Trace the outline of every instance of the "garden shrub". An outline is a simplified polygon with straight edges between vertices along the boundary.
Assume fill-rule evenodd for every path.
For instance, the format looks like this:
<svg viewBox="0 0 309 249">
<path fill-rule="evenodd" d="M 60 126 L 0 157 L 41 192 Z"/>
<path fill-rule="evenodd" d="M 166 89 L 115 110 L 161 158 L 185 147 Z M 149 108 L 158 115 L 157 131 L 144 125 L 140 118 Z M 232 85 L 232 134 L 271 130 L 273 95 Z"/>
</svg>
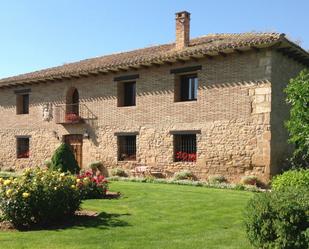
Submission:
<svg viewBox="0 0 309 249">
<path fill-rule="evenodd" d="M 213 175 L 208 177 L 208 182 L 212 184 L 216 184 L 223 183 L 227 181 L 225 177 L 221 175 Z"/>
<path fill-rule="evenodd" d="M 103 162 L 97 161 L 93 161 L 95 162 L 92 162 L 87 166 L 94 172 L 98 171 L 96 170 L 102 171 L 103 164 L 101 163 Z"/>
<path fill-rule="evenodd" d="M 287 171 L 282 174 L 275 177 L 274 178 L 271 183 L 272 189 L 276 190 L 280 190 L 291 187 L 298 188 L 307 188 L 309 192 L 309 169 L 305 170 L 303 169 L 299 169 L 301 170 L 291 170 Z"/>
<path fill-rule="evenodd" d="M 127 173 L 125 172 L 126 171 L 120 168 L 113 168 L 113 170 L 112 168 L 110 172 L 111 176 L 113 176 L 126 177 L 127 175 Z"/>
<path fill-rule="evenodd" d="M 71 150 L 70 146 L 64 143 L 62 143 L 56 150 L 53 155 L 51 161 L 52 161 L 50 169 L 53 170 L 60 170 L 61 172 L 65 172 L 69 171 L 70 173 L 75 174 L 79 173 L 80 169 L 72 151 Z"/>
<path fill-rule="evenodd" d="M 37 168 L 38 169 L 28 169 L 20 176 L 14 179 L 0 179 L 0 209 L 6 220 L 11 221 L 15 227 L 29 227 L 36 224 L 45 225 L 59 221 L 69 216 L 73 215 L 75 211 L 79 208 L 81 201 L 81 196 L 77 185 L 77 181 L 76 177 L 68 173 L 63 173 L 56 171 L 50 171 Z"/>
<path fill-rule="evenodd" d="M 46 160 L 44 160 L 43 164 L 46 168 L 50 169 L 52 166 L 52 161 L 48 159 Z"/>
<path fill-rule="evenodd" d="M 286 189 L 283 191 L 275 191 L 266 193 L 256 194 L 249 202 L 246 208 L 245 215 L 245 225 L 248 238 L 250 242 L 255 248 L 264 249 L 271 249 L 275 248 L 282 249 L 308 249 L 309 237 L 309 193 L 307 189 Z"/>
<path fill-rule="evenodd" d="M 194 178 L 194 176 L 192 172 L 188 170 L 182 170 L 184 171 L 176 172 L 174 175 L 174 180 L 193 180 Z"/>
<path fill-rule="evenodd" d="M 243 178 L 242 176 L 241 183 L 241 184 L 248 185 L 257 185 L 258 181 L 258 178 L 255 176 L 244 176 Z"/>
<path fill-rule="evenodd" d="M 78 187 L 81 191 L 82 199 L 92 199 L 103 198 L 106 194 L 106 193 L 108 186 L 108 182 L 106 178 L 100 173 L 94 174 L 94 173 L 90 171 L 86 171 L 81 173 L 81 174 L 77 176 L 77 183 Z"/>
</svg>

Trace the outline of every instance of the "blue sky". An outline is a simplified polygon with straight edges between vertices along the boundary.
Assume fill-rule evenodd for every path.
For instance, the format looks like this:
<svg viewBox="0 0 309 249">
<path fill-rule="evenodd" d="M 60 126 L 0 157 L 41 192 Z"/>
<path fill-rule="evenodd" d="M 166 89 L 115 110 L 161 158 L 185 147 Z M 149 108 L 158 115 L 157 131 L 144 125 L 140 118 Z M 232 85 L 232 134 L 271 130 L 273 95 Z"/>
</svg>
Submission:
<svg viewBox="0 0 309 249">
<path fill-rule="evenodd" d="M 214 1 L 204 0 L 117 0 L 110 1 L 100 0 L 10 0 L 0 2 L 0 78 L 19 74 L 106 54 L 170 42 L 174 40 L 175 32 L 174 13 L 183 10 L 191 11 L 191 37 L 212 33 L 259 31 L 274 31 L 286 33 L 291 39 L 300 41 L 303 48 L 309 50 L 309 21 L 308 16 L 309 0 L 296 0 L 292 1 L 282 0 L 218 0 Z"/>
</svg>

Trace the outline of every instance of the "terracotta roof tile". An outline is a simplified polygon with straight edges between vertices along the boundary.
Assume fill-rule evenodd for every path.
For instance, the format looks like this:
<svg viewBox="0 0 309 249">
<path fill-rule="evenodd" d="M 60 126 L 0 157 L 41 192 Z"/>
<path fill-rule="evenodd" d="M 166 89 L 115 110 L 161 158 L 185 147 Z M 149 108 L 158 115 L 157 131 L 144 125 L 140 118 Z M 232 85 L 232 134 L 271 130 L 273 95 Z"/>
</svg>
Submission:
<svg viewBox="0 0 309 249">
<path fill-rule="evenodd" d="M 189 46 L 181 50 L 176 50 L 174 43 L 133 50 L 133 51 L 119 53 L 80 61 L 29 73 L 2 79 L 0 81 L 1 86 L 13 83 L 20 83 L 32 80 L 40 80 L 62 76 L 68 76 L 81 73 L 94 72 L 98 70 L 108 70 L 110 69 L 117 70 L 122 67 L 135 66 L 152 63 L 166 61 L 174 59 L 197 55 L 204 55 L 208 53 L 223 51 L 227 49 L 234 49 L 260 45 L 271 45 L 279 41 L 285 34 L 273 33 L 243 33 L 239 34 L 211 34 L 193 39 L 190 40 Z"/>
</svg>

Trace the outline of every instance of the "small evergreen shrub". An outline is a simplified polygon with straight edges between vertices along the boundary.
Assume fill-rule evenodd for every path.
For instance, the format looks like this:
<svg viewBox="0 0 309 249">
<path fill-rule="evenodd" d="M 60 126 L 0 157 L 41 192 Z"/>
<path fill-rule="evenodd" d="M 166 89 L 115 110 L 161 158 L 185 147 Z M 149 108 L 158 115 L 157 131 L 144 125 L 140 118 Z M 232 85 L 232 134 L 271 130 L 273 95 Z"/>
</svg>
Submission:
<svg viewBox="0 0 309 249">
<path fill-rule="evenodd" d="M 221 175 L 213 175 L 208 177 L 208 182 L 212 184 L 213 184 L 225 183 L 227 181 L 225 177 Z"/>
<path fill-rule="evenodd" d="M 81 202 L 81 196 L 77 185 L 77 181 L 76 177 L 68 173 L 63 173 L 56 171 L 50 171 L 37 168 L 27 170 L 20 176 L 14 179 L 0 179 L 0 209 L 3 214 L 5 220 L 11 221 L 16 228 L 29 227 L 39 224 L 40 225 L 47 225 L 51 223 L 58 222 L 63 219 L 74 214 L 79 207 Z"/>
<path fill-rule="evenodd" d="M 80 169 L 72 151 L 71 150 L 70 146 L 64 143 L 62 143 L 56 150 L 53 155 L 51 161 L 51 165 L 50 169 L 53 170 L 64 172 L 69 172 L 73 174 L 75 174 L 79 173 Z"/>
<path fill-rule="evenodd" d="M 108 182 L 106 178 L 100 173 L 94 174 L 94 173 L 90 171 L 86 171 L 81 173 L 81 174 L 77 176 L 77 185 L 80 190 L 82 195 L 82 199 L 94 199 L 103 198 L 106 194 L 106 193 L 108 186 Z"/>
<path fill-rule="evenodd" d="M 127 175 L 127 173 L 125 172 L 126 171 L 120 168 L 113 168 L 113 170 L 112 168 L 110 172 L 111 176 L 113 176 L 126 177 Z"/>
<path fill-rule="evenodd" d="M 176 172 L 174 175 L 174 180 L 193 180 L 194 178 L 194 176 L 192 172 L 188 170 L 182 170 L 184 171 Z"/>
<path fill-rule="evenodd" d="M 266 193 L 256 194 L 249 202 L 245 211 L 245 225 L 248 238 L 250 242 L 255 248 L 262 249 L 271 249 L 275 248 L 286 249 L 308 249 L 309 237 L 308 238 L 309 220 L 309 192 L 305 189 L 286 189 L 283 191 L 275 191 Z"/>
<path fill-rule="evenodd" d="M 283 189 L 292 187 L 297 188 L 307 188 L 309 192 L 309 169 L 305 170 L 303 169 L 299 169 L 301 170 L 291 170 L 287 171 L 282 174 L 275 177 L 274 178 L 271 183 L 272 189 L 277 190 L 281 190 Z"/>
<path fill-rule="evenodd" d="M 258 178 L 255 176 L 244 176 L 243 178 L 242 176 L 241 183 L 241 184 L 248 185 L 257 185 L 258 181 Z"/>
</svg>

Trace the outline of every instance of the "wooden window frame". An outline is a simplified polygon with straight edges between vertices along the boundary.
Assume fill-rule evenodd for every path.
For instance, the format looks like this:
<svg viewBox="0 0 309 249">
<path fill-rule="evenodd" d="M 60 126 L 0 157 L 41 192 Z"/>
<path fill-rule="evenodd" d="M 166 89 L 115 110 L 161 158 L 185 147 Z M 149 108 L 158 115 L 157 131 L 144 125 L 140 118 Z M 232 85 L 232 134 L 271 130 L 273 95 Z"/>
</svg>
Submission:
<svg viewBox="0 0 309 249">
<path fill-rule="evenodd" d="M 197 101 L 198 97 L 198 74 L 196 73 L 192 73 L 192 72 L 188 74 L 183 74 L 175 75 L 174 97 L 174 102 L 180 102 Z M 192 83 L 191 79 L 195 79 Z"/>
<path fill-rule="evenodd" d="M 136 106 L 136 81 L 124 81 L 126 82 L 121 81 L 119 82 L 117 82 L 117 93 L 118 101 L 117 106 L 120 107 L 129 107 Z"/>
<path fill-rule="evenodd" d="M 30 94 L 26 93 L 22 94 L 16 94 L 16 114 L 19 115 L 29 114 L 30 108 Z"/>
</svg>

